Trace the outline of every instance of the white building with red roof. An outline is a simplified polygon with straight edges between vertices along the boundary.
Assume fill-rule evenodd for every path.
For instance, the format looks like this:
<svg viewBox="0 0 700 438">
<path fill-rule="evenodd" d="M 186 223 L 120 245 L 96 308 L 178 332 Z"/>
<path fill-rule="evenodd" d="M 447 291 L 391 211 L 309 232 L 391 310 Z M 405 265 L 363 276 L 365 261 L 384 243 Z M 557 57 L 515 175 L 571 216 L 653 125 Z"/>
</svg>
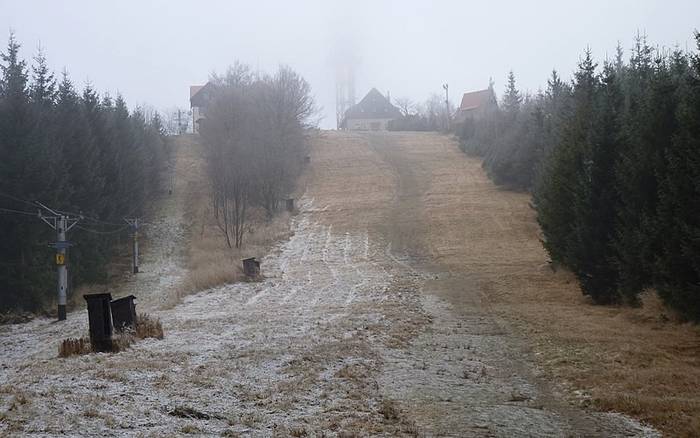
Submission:
<svg viewBox="0 0 700 438">
<path fill-rule="evenodd" d="M 476 118 L 488 113 L 498 108 L 496 97 L 492 87 L 486 89 L 464 93 L 459 107 L 453 117 L 453 124 L 461 124 L 468 118 Z"/>
<path fill-rule="evenodd" d="M 209 96 L 212 86 L 209 82 L 204 85 L 194 85 L 190 86 L 190 100 L 192 117 L 193 133 L 199 133 L 199 123 L 205 116 L 205 109 L 208 103 L 210 96 Z"/>
</svg>

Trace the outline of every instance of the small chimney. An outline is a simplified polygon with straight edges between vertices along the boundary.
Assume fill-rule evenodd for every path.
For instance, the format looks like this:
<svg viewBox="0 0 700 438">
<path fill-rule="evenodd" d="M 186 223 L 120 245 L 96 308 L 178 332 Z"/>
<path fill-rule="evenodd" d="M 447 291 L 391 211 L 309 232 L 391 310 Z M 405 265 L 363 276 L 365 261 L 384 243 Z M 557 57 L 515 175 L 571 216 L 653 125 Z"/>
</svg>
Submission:
<svg viewBox="0 0 700 438">
<path fill-rule="evenodd" d="M 391 102 L 390 93 L 388 90 L 387 93 L 386 97 L 389 102 L 390 104 Z"/>
</svg>

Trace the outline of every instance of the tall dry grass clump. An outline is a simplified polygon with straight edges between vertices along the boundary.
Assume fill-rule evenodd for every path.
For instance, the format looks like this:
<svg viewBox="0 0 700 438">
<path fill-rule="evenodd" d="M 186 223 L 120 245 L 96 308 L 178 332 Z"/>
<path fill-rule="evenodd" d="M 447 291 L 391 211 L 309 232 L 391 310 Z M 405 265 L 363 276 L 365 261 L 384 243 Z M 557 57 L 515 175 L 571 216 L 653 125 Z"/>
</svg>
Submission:
<svg viewBox="0 0 700 438">
<path fill-rule="evenodd" d="M 89 338 L 84 337 L 82 338 L 69 338 L 62 341 L 59 347 L 59 357 L 66 358 L 75 355 L 81 355 L 90 353 L 92 349 Z"/>
<path fill-rule="evenodd" d="M 153 338 L 158 339 L 163 339 L 164 333 L 160 319 L 153 317 L 146 313 L 140 313 L 137 318 L 135 330 L 134 334 L 137 339 Z"/>
</svg>

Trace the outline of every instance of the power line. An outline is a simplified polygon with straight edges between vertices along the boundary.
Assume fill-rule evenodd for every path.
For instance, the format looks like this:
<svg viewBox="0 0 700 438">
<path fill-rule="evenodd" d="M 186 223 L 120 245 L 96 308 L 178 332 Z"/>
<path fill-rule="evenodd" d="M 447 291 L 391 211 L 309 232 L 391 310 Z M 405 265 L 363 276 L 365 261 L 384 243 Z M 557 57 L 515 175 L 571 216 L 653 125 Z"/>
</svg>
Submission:
<svg viewBox="0 0 700 438">
<path fill-rule="evenodd" d="M 17 210 L 0 207 L 0 212 L 12 213 L 17 214 L 29 215 L 34 217 L 38 217 L 38 215 L 35 211 L 34 213 L 30 212 Z"/>
<path fill-rule="evenodd" d="M 90 221 L 99 224 L 110 226 L 116 226 L 120 229 L 112 231 L 104 231 L 94 230 L 79 226 L 76 227 L 86 231 L 101 234 L 113 234 L 128 228 L 122 223 L 118 223 L 110 222 L 83 215 L 82 219 Z M 0 207 L 0 212 L 10 214 L 18 214 L 36 217 L 40 217 L 39 213 Z M 80 217 L 81 217 L 81 214 L 54 209 L 49 209 L 42 205 L 42 207 L 52 212 Z M 17 201 L 26 203 L 36 207 L 36 204 L 24 201 L 18 198 L 11 197 L 0 193 L 0 196 L 4 196 Z M 151 225 L 147 223 L 142 223 L 139 225 Z"/>
<path fill-rule="evenodd" d="M 89 221 L 106 225 L 118 226 L 122 226 L 122 223 L 118 223 L 107 221 L 91 216 L 86 215 L 86 214 L 56 209 L 54 209 L 47 207 L 38 201 L 31 201 L 24 199 L 2 192 L 0 192 L 0 196 L 4 197 L 11 200 L 29 205 L 33 207 L 40 207 L 45 209 L 49 211 L 53 214 L 57 213 L 72 216 L 76 216 Z M 37 216 L 37 213 L 31 213 L 32 215 Z"/>
<path fill-rule="evenodd" d="M 121 223 L 117 223 L 101 220 L 93 217 L 82 215 L 83 219 L 99 224 L 114 226 L 123 226 L 123 224 Z M 72 214 L 63 212 L 61 213 L 68 214 Z M 56 210 L 59 211 L 61 210 Z"/>
<path fill-rule="evenodd" d="M 19 198 L 15 196 L 0 192 L 0 196 L 19 202 L 36 207 L 36 203 L 23 199 Z"/>
<path fill-rule="evenodd" d="M 129 227 L 128 225 L 122 227 L 116 230 L 108 231 L 103 231 L 86 228 L 78 225 L 75 227 L 84 231 L 96 234 L 103 234 L 101 235 L 110 234 L 114 234 L 122 231 Z"/>
</svg>

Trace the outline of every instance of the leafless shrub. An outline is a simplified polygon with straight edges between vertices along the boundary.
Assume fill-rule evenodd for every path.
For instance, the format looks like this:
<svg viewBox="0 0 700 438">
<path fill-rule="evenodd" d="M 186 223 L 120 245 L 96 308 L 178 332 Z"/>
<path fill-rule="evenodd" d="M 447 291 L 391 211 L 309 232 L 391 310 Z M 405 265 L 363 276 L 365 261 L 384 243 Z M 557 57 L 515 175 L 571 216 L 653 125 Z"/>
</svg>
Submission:
<svg viewBox="0 0 700 438">
<path fill-rule="evenodd" d="M 181 146 L 178 150 L 178 166 L 188 169 L 181 182 L 185 199 L 187 221 L 191 224 L 190 231 L 193 237 L 187 247 L 187 275 L 180 284 L 170 289 L 163 308 L 171 308 L 180 303 L 183 297 L 190 294 L 243 280 L 241 259 L 253 256 L 261 257 L 269 251 L 273 245 L 289 236 L 289 216 L 284 212 L 275 216 L 272 221 L 267 219 L 264 209 L 260 207 L 254 207 L 247 211 L 247 228 L 244 246 L 240 248 L 230 248 L 222 237 L 221 229 L 217 224 L 211 207 L 211 184 L 206 174 L 205 146 L 199 141 L 194 141 L 189 138 L 180 138 Z"/>
</svg>

